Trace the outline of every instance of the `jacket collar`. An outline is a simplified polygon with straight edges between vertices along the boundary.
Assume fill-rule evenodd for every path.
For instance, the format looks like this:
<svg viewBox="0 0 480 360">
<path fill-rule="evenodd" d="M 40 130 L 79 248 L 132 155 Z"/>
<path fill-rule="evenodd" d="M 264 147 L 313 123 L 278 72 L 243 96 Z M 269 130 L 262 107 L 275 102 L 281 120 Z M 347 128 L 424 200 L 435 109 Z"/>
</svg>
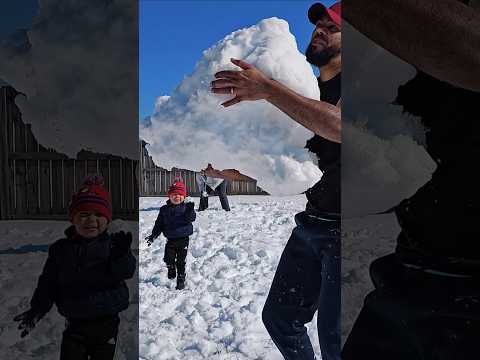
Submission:
<svg viewBox="0 0 480 360">
<path fill-rule="evenodd" d="M 173 204 L 170 200 L 167 200 L 166 203 L 168 206 L 173 206 L 171 207 L 183 205 L 185 203 L 183 202 L 177 205 Z"/>
<path fill-rule="evenodd" d="M 88 238 L 88 239 L 81 236 L 77 233 L 74 225 L 70 225 L 64 232 L 67 238 L 76 242 L 85 242 L 89 243 L 95 241 L 100 241 L 106 239 L 109 235 L 107 230 L 98 236 L 94 238 Z"/>
</svg>

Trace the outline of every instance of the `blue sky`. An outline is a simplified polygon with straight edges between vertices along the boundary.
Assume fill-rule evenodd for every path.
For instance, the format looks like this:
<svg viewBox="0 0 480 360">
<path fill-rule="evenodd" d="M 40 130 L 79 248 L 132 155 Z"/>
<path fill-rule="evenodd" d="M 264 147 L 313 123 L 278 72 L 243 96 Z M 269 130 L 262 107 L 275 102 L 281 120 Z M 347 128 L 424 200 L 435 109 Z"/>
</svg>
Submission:
<svg viewBox="0 0 480 360">
<path fill-rule="evenodd" d="M 139 115 L 141 120 L 152 113 L 156 97 L 163 95 L 169 95 L 180 82 L 184 76 L 189 74 L 193 71 L 195 63 L 199 60 L 203 51 L 235 30 L 253 25 L 262 19 L 276 17 L 284 19 L 289 23 L 291 33 L 296 37 L 299 50 L 304 52 L 308 44 L 313 28 L 306 15 L 309 7 L 316 1 L 293 0 L 287 1 L 219 0 L 215 1 L 195 0 L 168 1 L 140 0 L 139 7 L 139 36 L 140 40 L 139 47 L 139 77 L 140 82 Z M 328 6 L 335 2 L 331 0 L 323 2 Z"/>
<path fill-rule="evenodd" d="M 2 3 L 2 8 L 0 14 L 0 39 L 4 38 L 16 30 L 22 28 L 29 28 L 38 9 L 38 0 L 23 0 L 21 1 L 8 1 L 4 6 Z"/>
<path fill-rule="evenodd" d="M 8 4 L 2 6 L 0 13 L 0 41 L 6 38 L 18 29 L 26 29 L 30 27 L 38 9 L 38 0 L 24 0 L 20 1 L 9 1 Z M 0 86 L 4 85 L 6 84 L 0 77 Z"/>
<path fill-rule="evenodd" d="M 287 20 L 290 25 L 290 30 L 296 38 L 299 50 L 303 52 L 308 44 L 312 28 L 306 16 L 307 10 L 314 1 L 294 0 L 284 1 L 266 0 L 262 1 L 248 0 L 218 0 L 214 1 L 198 0 L 178 0 L 174 1 L 158 0 L 139 0 L 139 86 L 140 90 L 139 105 L 139 118 L 142 119 L 151 114 L 156 98 L 161 95 L 169 95 L 185 76 L 192 72 L 195 64 L 200 58 L 202 51 L 235 30 L 255 24 L 262 19 L 275 16 Z M 11 1 L 3 7 L 0 17 L 0 40 L 20 28 L 29 28 L 38 8 L 38 0 L 22 0 L 21 2 Z M 333 4 L 333 0 L 323 1 L 327 6 Z"/>
</svg>

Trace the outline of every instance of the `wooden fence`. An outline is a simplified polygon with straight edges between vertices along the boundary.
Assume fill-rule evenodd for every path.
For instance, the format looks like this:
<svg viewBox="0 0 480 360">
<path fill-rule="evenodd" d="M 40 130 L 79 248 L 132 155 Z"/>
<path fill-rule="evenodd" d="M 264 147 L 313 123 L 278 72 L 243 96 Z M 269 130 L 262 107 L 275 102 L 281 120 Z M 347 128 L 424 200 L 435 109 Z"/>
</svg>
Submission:
<svg viewBox="0 0 480 360">
<path fill-rule="evenodd" d="M 179 176 L 184 182 L 190 196 L 200 196 L 200 191 L 196 182 L 195 177 L 198 172 L 182 169 L 173 169 L 170 171 L 159 167 L 157 168 L 151 168 L 143 169 L 142 174 L 143 174 L 142 185 L 140 193 L 141 196 L 164 196 L 167 194 L 168 188 L 173 182 Z M 255 181 L 233 180 L 235 181 L 228 180 L 227 190 L 227 194 L 232 195 L 265 195 L 266 193 L 262 189 L 257 186 Z"/>
<path fill-rule="evenodd" d="M 19 95 L 13 88 L 6 86 L 0 89 L 0 219 L 66 219 L 68 206 L 71 196 L 87 175 L 98 173 L 104 177 L 106 188 L 111 192 L 114 218 L 138 220 L 138 196 L 165 196 L 169 186 L 176 177 L 181 177 L 186 184 L 190 196 L 199 196 L 200 192 L 195 180 L 197 172 L 184 169 L 174 169 L 170 171 L 157 166 L 147 152 L 144 141 L 140 141 L 140 161 L 106 154 L 100 154 L 87 151 L 80 151 L 75 159 L 42 146 L 36 139 L 32 132 L 31 126 L 22 121 L 21 114 L 15 103 L 15 97 Z M 227 187 L 227 194 L 267 195 L 257 184 L 256 180 L 230 180 Z"/>
<path fill-rule="evenodd" d="M 101 174 L 105 180 L 105 186 L 111 192 L 114 217 L 128 219 L 138 219 L 138 196 L 137 165 L 138 161 L 107 154 L 98 154 L 82 150 L 75 159 L 69 158 L 65 155 L 46 148 L 37 142 L 32 132 L 30 125 L 23 123 L 20 111 L 13 101 L 18 94 L 12 87 L 1 87 L 0 92 L 0 122 L 2 129 L 0 136 L 0 219 L 66 219 L 68 205 L 72 195 L 87 175 L 95 173 Z"/>
<path fill-rule="evenodd" d="M 167 170 L 156 165 L 146 149 L 147 142 L 140 141 L 140 169 L 141 177 L 140 196 L 166 196 L 169 187 L 176 177 L 181 177 L 185 184 L 189 195 L 194 196 L 201 196 L 195 179 L 198 172 L 190 170 L 173 168 L 172 170 Z M 229 180 L 227 187 L 227 194 L 232 195 L 266 195 L 267 193 L 257 186 L 256 180 L 247 181 L 245 180 Z"/>
</svg>

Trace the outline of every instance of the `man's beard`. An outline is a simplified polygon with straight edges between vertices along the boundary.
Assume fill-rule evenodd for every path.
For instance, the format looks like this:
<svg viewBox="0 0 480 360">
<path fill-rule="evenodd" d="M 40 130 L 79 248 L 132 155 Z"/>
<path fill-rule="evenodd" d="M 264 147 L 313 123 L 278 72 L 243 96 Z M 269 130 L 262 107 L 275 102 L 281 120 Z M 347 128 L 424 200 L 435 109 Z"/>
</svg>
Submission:
<svg viewBox="0 0 480 360">
<path fill-rule="evenodd" d="M 317 67 L 321 67 L 329 63 L 331 59 L 340 53 L 340 49 L 336 49 L 331 47 L 325 48 L 320 51 L 315 51 L 313 45 L 309 44 L 306 51 L 305 56 L 306 54 L 306 60 L 311 64 Z"/>
</svg>

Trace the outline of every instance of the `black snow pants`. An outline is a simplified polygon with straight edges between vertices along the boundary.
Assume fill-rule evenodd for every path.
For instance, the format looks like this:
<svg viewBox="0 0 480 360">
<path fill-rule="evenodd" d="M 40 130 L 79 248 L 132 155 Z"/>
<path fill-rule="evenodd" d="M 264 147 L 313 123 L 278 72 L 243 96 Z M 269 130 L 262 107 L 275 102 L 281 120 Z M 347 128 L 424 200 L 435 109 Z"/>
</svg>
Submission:
<svg viewBox="0 0 480 360">
<path fill-rule="evenodd" d="M 60 360 L 110 360 L 114 359 L 115 352 L 118 334 L 119 318 L 117 315 L 93 319 L 67 320 L 67 326 L 63 333 L 61 348 Z"/>
<path fill-rule="evenodd" d="M 178 274 L 180 277 L 185 276 L 186 258 L 188 250 L 189 241 L 189 237 L 181 237 L 183 238 L 168 239 L 165 247 L 164 261 L 167 266 L 175 266 Z"/>
<path fill-rule="evenodd" d="M 375 260 L 369 269 L 376 289 L 367 295 L 362 309 L 347 339 L 342 352 L 342 360 L 386 360 L 464 360 L 478 358 L 478 345 L 480 330 L 480 283 L 479 279 L 461 277 L 442 274 L 434 274 L 407 267 L 398 262 L 394 254 Z"/>
</svg>

